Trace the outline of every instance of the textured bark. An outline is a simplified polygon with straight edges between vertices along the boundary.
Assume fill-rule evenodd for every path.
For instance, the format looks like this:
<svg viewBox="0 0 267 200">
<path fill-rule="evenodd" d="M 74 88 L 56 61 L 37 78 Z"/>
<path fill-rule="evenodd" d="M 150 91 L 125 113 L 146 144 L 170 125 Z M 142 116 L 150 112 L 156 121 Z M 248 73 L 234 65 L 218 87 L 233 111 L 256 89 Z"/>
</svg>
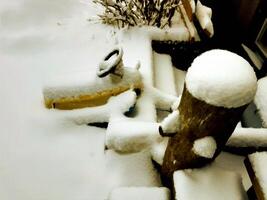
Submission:
<svg viewBox="0 0 267 200">
<path fill-rule="evenodd" d="M 208 104 L 205 102 L 197 99 L 189 93 L 185 86 L 179 107 L 180 117 L 180 127 L 178 133 L 171 137 L 168 144 L 165 154 L 162 167 L 162 175 L 163 181 L 166 185 L 170 186 L 172 178 L 173 172 L 180 169 L 193 168 L 201 167 L 215 159 L 215 158 L 221 151 L 230 136 L 234 130 L 246 106 L 230 109 L 222 107 L 218 107 Z M 196 155 L 192 149 L 195 140 L 206 136 L 212 136 L 216 140 L 217 148 L 213 158 L 209 159 Z"/>
</svg>

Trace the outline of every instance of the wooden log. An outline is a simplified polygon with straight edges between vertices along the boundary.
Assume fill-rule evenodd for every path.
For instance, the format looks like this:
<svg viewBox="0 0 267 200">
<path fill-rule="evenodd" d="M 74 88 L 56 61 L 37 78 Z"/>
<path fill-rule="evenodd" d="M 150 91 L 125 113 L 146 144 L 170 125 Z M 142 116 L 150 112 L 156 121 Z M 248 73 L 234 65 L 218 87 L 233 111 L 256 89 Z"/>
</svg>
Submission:
<svg viewBox="0 0 267 200">
<path fill-rule="evenodd" d="M 176 170 L 201 167 L 215 159 L 222 150 L 241 118 L 243 112 L 247 106 L 253 99 L 256 91 L 257 81 L 254 71 L 247 61 L 235 54 L 224 50 L 211 50 L 201 55 L 194 60 L 191 66 L 188 70 L 185 80 L 185 85 L 180 104 L 178 108 L 179 112 L 179 125 L 177 133 L 172 137 L 169 140 L 164 157 L 162 167 L 162 175 L 163 183 L 170 187 L 172 186 L 172 175 Z"/>
<path fill-rule="evenodd" d="M 185 84 L 185 88 L 183 92 L 181 102 L 178 109 L 180 113 L 180 129 L 177 134 L 170 138 L 165 154 L 162 167 L 162 174 L 168 179 L 172 177 L 173 172 L 179 169 L 194 168 L 201 167 L 215 159 L 218 154 L 219 154 L 238 123 L 246 106 L 242 106 L 237 108 L 228 108 L 213 106 L 192 96 L 188 91 Z M 202 138 L 208 136 L 212 136 L 215 140 L 217 144 L 216 152 L 212 158 L 207 158 L 198 156 L 192 150 L 195 140 Z"/>
</svg>

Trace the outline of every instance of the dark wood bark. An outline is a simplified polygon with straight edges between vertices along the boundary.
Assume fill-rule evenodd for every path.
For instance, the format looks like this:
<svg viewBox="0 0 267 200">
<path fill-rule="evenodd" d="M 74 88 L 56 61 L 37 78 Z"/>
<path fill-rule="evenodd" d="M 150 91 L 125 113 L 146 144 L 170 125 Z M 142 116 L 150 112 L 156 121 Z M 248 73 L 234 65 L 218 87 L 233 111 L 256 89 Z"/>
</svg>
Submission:
<svg viewBox="0 0 267 200">
<path fill-rule="evenodd" d="M 217 107 L 195 98 L 189 93 L 185 86 L 179 107 L 180 115 L 179 119 L 180 123 L 180 128 L 177 134 L 170 138 L 165 154 L 162 167 L 162 175 L 163 181 L 167 186 L 171 186 L 172 176 L 175 170 L 201 167 L 215 159 L 217 155 L 221 152 L 228 139 L 234 130 L 246 106 L 230 109 L 222 107 Z M 195 140 L 206 136 L 212 136 L 215 140 L 217 144 L 217 149 L 212 159 L 201 157 L 195 154 L 192 149 Z"/>
</svg>

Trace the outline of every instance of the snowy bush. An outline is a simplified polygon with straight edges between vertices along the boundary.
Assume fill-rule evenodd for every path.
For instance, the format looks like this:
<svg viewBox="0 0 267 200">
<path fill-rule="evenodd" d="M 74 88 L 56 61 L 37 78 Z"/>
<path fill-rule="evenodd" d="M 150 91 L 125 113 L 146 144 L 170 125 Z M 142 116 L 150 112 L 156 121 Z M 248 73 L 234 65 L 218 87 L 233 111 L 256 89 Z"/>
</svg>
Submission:
<svg viewBox="0 0 267 200">
<path fill-rule="evenodd" d="M 94 3 L 99 5 L 104 8 L 104 12 L 101 14 L 99 16 L 102 22 L 102 23 L 111 25 L 116 26 L 120 28 L 131 26 L 140 26 L 145 25 L 156 26 L 163 29 L 166 25 L 170 25 L 171 19 L 173 16 L 180 0 L 93 0 Z"/>
</svg>

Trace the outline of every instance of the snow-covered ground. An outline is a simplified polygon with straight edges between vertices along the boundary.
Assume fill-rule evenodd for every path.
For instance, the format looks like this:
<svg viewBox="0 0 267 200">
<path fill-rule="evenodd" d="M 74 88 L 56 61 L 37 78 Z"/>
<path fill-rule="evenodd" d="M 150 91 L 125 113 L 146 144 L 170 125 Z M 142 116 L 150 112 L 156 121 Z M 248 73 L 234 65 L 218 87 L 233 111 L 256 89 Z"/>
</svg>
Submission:
<svg viewBox="0 0 267 200">
<path fill-rule="evenodd" d="M 104 178 L 105 166 L 104 153 L 104 130 L 98 128 L 65 124 L 53 118 L 53 114 L 43 107 L 42 86 L 44 81 L 53 74 L 60 74 L 89 68 L 94 74 L 96 65 L 103 55 L 103 51 L 110 47 L 111 40 L 107 38 L 108 30 L 99 25 L 92 25 L 87 20 L 95 10 L 84 2 L 73 0 L 57 0 L 53 1 L 33 0 L 22 0 L 12 1 L 0 0 L 0 89 L 1 93 L 0 108 L 1 112 L 0 121 L 1 126 L 0 137 L 0 200 L 29 200 L 33 199 L 38 200 L 58 199 L 67 200 L 104 199 L 108 190 Z"/>
<path fill-rule="evenodd" d="M 95 8 L 89 5 L 91 1 L 67 0 L 56 0 L 52 1 L 38 0 L 18 0 L 14 1 L 0 0 L 0 89 L 1 93 L 0 100 L 1 120 L 0 143 L 0 200 L 101 200 L 106 199 L 112 187 L 120 185 L 143 186 L 160 186 L 159 180 L 150 163 L 147 163 L 147 153 L 119 156 L 111 151 L 104 152 L 105 130 L 84 125 L 80 126 L 55 118 L 52 111 L 45 108 L 43 104 L 42 88 L 45 80 L 54 74 L 71 73 L 82 70 L 89 70 L 88 76 L 94 75 L 96 66 L 106 51 L 116 42 L 110 38 L 111 30 L 103 26 L 90 23 L 88 19 L 95 13 Z M 245 177 L 244 181 L 247 190 L 249 183 L 245 170 L 242 164 L 243 158 L 223 153 L 216 162 L 222 168 L 242 173 Z M 138 173 L 133 180 L 126 177 L 132 173 Z"/>
</svg>

